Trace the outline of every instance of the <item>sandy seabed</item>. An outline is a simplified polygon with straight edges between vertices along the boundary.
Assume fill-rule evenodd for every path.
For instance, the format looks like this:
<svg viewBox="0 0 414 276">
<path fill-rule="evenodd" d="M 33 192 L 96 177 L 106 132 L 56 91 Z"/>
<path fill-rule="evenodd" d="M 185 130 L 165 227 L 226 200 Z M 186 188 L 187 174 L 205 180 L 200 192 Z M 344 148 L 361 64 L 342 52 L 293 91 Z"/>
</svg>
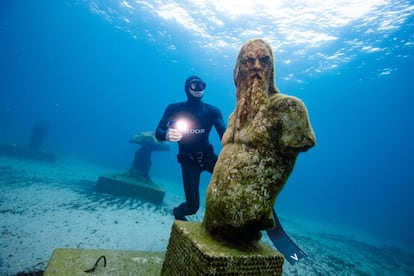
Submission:
<svg viewBox="0 0 414 276">
<path fill-rule="evenodd" d="M 46 163 L 27 160 L 0 157 L 0 275 L 14 275 L 19 272 L 43 271 L 55 248 L 109 249 L 151 251 L 166 251 L 173 220 L 171 209 L 183 200 L 182 195 L 167 191 L 162 205 L 158 206 L 132 198 L 114 196 L 95 192 L 95 185 L 99 175 L 113 173 L 113 170 L 82 161 L 70 159 L 59 160 L 55 163 Z M 281 216 L 281 221 L 288 233 L 307 253 L 308 257 L 293 266 L 285 262 L 283 270 L 286 275 L 414 275 L 414 253 L 395 246 L 376 244 L 333 232 L 323 227 L 315 227 L 315 222 L 310 223 L 295 217 L 285 219 Z M 202 207 L 192 220 L 201 221 L 204 211 Z M 270 244 L 264 234 L 263 242 Z"/>
</svg>

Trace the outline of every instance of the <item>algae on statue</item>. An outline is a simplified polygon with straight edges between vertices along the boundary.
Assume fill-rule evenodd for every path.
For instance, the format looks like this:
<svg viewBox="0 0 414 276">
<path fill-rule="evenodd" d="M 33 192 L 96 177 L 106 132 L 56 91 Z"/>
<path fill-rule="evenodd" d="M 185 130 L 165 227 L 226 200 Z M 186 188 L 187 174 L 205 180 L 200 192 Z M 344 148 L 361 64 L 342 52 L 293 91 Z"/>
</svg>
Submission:
<svg viewBox="0 0 414 276">
<path fill-rule="evenodd" d="M 270 45 L 262 39 L 253 39 L 243 45 L 238 55 L 234 75 L 234 79 L 237 90 L 237 101 L 236 106 L 229 119 L 228 127 L 222 139 L 223 148 L 220 154 L 207 190 L 206 203 L 206 209 L 203 224 L 210 234 L 218 238 L 234 243 L 249 243 L 261 239 L 261 231 L 274 227 L 272 210 L 277 196 L 282 189 L 294 167 L 298 154 L 315 145 L 315 136 L 308 117 L 308 113 L 304 104 L 300 99 L 280 93 L 274 83 L 274 59 Z"/>
</svg>

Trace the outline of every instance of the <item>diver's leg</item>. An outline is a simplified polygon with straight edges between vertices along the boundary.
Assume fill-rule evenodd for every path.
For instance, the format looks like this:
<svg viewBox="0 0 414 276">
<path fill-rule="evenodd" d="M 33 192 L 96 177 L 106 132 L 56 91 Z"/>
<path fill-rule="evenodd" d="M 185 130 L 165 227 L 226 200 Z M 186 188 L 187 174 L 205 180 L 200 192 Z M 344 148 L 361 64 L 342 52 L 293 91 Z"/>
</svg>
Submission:
<svg viewBox="0 0 414 276">
<path fill-rule="evenodd" d="M 213 151 L 210 155 L 206 156 L 206 157 L 203 161 L 203 170 L 208 171 L 210 173 L 214 172 L 213 171 L 218 158 L 218 157 Z"/>
<path fill-rule="evenodd" d="M 199 188 L 200 176 L 201 172 L 198 164 L 182 164 L 181 166 L 185 196 L 187 201 L 181 204 L 173 210 L 174 215 L 177 220 L 186 220 L 185 216 L 195 214 L 199 208 L 200 201 L 199 200 Z"/>
</svg>

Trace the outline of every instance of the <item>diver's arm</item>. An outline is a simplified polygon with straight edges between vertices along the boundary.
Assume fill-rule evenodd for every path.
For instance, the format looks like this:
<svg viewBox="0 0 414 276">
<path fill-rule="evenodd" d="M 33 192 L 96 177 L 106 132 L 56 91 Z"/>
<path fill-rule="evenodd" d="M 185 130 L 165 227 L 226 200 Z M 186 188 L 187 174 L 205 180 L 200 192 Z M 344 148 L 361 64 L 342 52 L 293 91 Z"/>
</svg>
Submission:
<svg viewBox="0 0 414 276">
<path fill-rule="evenodd" d="M 170 117 L 171 113 L 171 106 L 168 106 L 165 111 L 155 131 L 155 136 L 157 140 L 162 141 L 167 141 L 166 136 L 168 129 L 168 121 Z"/>
<path fill-rule="evenodd" d="M 164 129 L 160 127 L 157 127 L 155 134 L 156 139 L 160 141 L 166 141 L 166 132 L 168 132 Z"/>
<path fill-rule="evenodd" d="M 223 135 L 226 130 L 225 121 L 224 123 L 223 117 L 220 111 L 217 108 L 217 110 L 214 123 L 215 128 L 221 140 Z"/>
</svg>

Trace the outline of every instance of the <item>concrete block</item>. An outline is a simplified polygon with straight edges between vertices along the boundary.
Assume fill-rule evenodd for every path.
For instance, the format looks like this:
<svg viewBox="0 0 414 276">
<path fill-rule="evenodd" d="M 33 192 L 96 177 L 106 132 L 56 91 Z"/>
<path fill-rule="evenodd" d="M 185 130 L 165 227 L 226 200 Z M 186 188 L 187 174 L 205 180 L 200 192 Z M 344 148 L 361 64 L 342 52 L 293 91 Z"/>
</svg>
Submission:
<svg viewBox="0 0 414 276">
<path fill-rule="evenodd" d="M 108 275 L 120 276 L 127 275 L 160 275 L 162 264 L 164 257 L 164 252 L 127 251 L 119 250 L 85 249 L 59 248 L 54 250 L 43 275 L 46 276 L 56 276 L 99 275 L 103 276 Z M 84 271 L 93 268 L 97 260 L 101 256 L 105 256 L 107 262 L 104 268 L 103 258 L 98 263 L 94 272 L 88 273 Z"/>
<path fill-rule="evenodd" d="M 140 180 L 127 177 L 121 175 L 111 174 L 113 175 L 100 176 L 97 182 L 96 187 L 96 191 L 109 194 L 125 196 L 129 197 L 133 197 L 156 204 L 161 204 L 163 200 L 165 192 L 160 187 L 153 183 L 149 181 Z"/>
</svg>

